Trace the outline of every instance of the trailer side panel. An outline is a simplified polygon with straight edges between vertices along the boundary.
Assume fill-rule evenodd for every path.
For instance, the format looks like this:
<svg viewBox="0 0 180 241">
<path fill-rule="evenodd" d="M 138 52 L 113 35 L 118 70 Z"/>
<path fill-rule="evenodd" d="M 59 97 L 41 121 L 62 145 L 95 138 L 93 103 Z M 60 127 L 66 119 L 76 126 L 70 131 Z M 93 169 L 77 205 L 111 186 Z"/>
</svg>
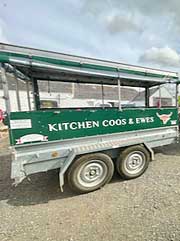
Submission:
<svg viewBox="0 0 180 241">
<path fill-rule="evenodd" d="M 80 138 L 84 137 L 118 133 L 125 132 L 158 128 L 164 127 L 177 126 L 177 108 L 154 108 L 150 109 L 128 109 L 120 111 L 117 109 L 90 109 L 62 110 L 50 111 L 14 112 L 10 113 L 10 127 L 11 145 L 22 145 L 41 142 L 48 142 L 69 139 Z"/>
</svg>

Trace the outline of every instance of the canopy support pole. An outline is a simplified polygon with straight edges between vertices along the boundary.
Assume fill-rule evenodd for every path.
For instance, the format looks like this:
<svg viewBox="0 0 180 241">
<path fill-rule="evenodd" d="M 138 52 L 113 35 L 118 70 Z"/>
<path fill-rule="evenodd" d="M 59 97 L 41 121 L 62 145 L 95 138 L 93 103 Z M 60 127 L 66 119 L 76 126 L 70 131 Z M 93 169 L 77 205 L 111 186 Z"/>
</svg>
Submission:
<svg viewBox="0 0 180 241">
<path fill-rule="evenodd" d="M 33 78 L 31 79 L 32 81 L 33 88 L 33 92 L 34 102 L 35 110 L 39 110 L 40 108 L 40 103 L 39 94 L 39 90 L 38 86 L 37 79 Z"/>
<path fill-rule="evenodd" d="M 31 105 L 30 99 L 30 95 L 29 91 L 30 93 L 29 88 L 29 82 L 27 79 L 26 84 L 27 95 L 28 101 L 28 107 L 31 112 Z"/>
<path fill-rule="evenodd" d="M 102 81 L 102 100 L 103 110 L 104 108 L 104 103 L 105 105 L 104 98 L 104 86 Z"/>
<path fill-rule="evenodd" d="M 149 88 L 146 87 L 145 90 L 145 105 L 147 109 L 150 105 L 149 102 L 150 93 Z"/>
<path fill-rule="evenodd" d="M 176 106 L 178 109 L 179 105 L 178 97 L 179 95 L 179 84 L 176 84 L 176 97 L 175 95 L 176 101 Z"/>
<path fill-rule="evenodd" d="M 161 85 L 159 85 L 159 102 L 158 106 L 160 109 L 162 105 L 161 100 Z"/>
<path fill-rule="evenodd" d="M 0 64 L 0 68 L 1 72 L 0 74 L 2 82 L 3 89 L 4 95 L 3 97 L 5 101 L 6 112 L 9 114 L 11 111 L 10 99 L 9 95 L 8 84 L 6 72 L 4 67 L 3 64 Z"/>
<path fill-rule="evenodd" d="M 14 69 L 14 76 L 16 83 L 16 97 L 17 103 L 18 111 L 22 111 L 21 110 L 20 95 L 19 94 L 19 81 L 16 73 L 16 69 Z"/>
<path fill-rule="evenodd" d="M 121 101 L 121 81 L 119 77 L 118 80 L 118 105 L 120 112 L 122 110 Z"/>
</svg>

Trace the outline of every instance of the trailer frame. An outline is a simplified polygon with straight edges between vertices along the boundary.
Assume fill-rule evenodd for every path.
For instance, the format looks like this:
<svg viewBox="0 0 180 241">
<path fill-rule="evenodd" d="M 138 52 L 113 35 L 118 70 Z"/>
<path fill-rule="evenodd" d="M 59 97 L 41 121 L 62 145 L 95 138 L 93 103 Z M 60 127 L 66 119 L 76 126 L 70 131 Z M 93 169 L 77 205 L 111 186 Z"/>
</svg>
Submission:
<svg viewBox="0 0 180 241">
<path fill-rule="evenodd" d="M 76 56 L 69 55 L 10 45 L 0 43 L 1 76 L 4 92 L 11 143 L 11 147 L 13 156 L 11 177 L 15 180 L 15 185 L 19 184 L 25 178 L 31 174 L 43 171 L 59 168 L 59 181 L 61 190 L 63 191 L 64 177 L 68 169 L 77 157 L 90 153 L 97 153 L 101 152 L 113 158 L 117 156 L 124 148 L 137 145 L 142 146 L 147 150 L 152 160 L 154 159 L 154 153 L 152 148 L 159 146 L 171 144 L 178 139 L 179 133 L 177 112 L 178 104 L 177 100 L 179 79 L 178 73 L 174 72 L 129 65 L 113 62 Z M 156 110 L 151 109 L 153 121 L 157 114 L 166 115 L 170 113 L 172 117 L 172 121 L 166 123 L 156 120 L 154 126 L 147 127 L 142 124 L 142 130 L 138 127 L 134 130 L 130 129 L 118 131 L 110 127 L 106 133 L 104 130 L 89 136 L 87 130 L 84 135 L 77 134 L 73 137 L 64 135 L 59 140 L 57 136 L 54 140 L 52 135 L 48 141 L 44 139 L 35 141 L 31 140 L 23 142 L 18 134 L 23 132 L 23 128 L 32 139 L 34 134 L 28 131 L 34 126 L 33 117 L 40 112 L 39 116 L 43 114 L 47 110 L 40 110 L 40 104 L 38 84 L 38 80 L 59 81 L 66 81 L 72 83 L 89 83 L 102 84 L 102 100 L 103 98 L 103 85 L 114 85 L 118 86 L 118 108 L 111 113 L 109 110 L 103 110 L 119 118 L 126 112 L 122 109 L 121 102 L 121 86 L 145 87 L 145 108 L 141 109 L 139 116 L 141 117 L 144 115 L 149 118 L 145 111 L 149 108 L 149 88 L 153 86 L 160 86 L 167 83 L 172 83 L 176 85 L 176 108 L 162 108 L 161 104 Z M 8 91 L 8 85 L 7 72 L 15 75 L 16 81 L 17 99 L 20 117 L 15 113 L 11 112 L 10 99 Z M 18 85 L 19 78 L 25 80 L 26 82 L 29 111 L 22 113 Z M 29 82 L 33 85 L 34 110 L 32 110 L 29 93 Z M 69 115 L 58 108 L 57 110 L 52 110 L 53 116 Z M 89 113 L 94 117 L 93 112 L 100 113 L 95 109 L 89 110 Z M 44 129 L 42 128 L 38 135 L 44 138 Z M 81 111 L 82 116 L 85 111 Z M 25 117 L 29 115 L 29 119 Z M 39 118 L 39 122 L 43 121 Z M 75 111 L 71 109 L 70 112 Z"/>
</svg>

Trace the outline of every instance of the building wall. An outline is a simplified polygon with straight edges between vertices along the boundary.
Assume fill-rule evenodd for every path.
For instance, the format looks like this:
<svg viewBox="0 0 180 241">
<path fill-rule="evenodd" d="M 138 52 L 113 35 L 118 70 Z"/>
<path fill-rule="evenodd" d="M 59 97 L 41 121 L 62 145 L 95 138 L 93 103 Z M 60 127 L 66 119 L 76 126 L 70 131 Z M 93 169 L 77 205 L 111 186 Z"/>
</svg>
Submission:
<svg viewBox="0 0 180 241">
<path fill-rule="evenodd" d="M 11 90 L 9 91 L 10 103 L 12 111 L 17 111 L 18 109 L 17 101 L 16 96 L 16 92 L 15 90 Z M 21 106 L 21 110 L 24 111 L 25 111 L 29 110 L 28 106 L 27 93 L 26 91 L 20 91 Z M 4 110 L 5 112 L 5 100 L 3 98 L 3 92 L 4 91 L 0 90 L 0 109 Z M 31 103 L 33 107 L 33 99 L 31 96 Z"/>
<path fill-rule="evenodd" d="M 101 103 L 102 105 L 102 100 L 98 99 L 88 98 L 82 98 L 84 99 L 78 98 L 74 98 L 71 93 L 61 93 L 61 94 L 53 92 L 54 93 L 42 92 L 40 94 L 40 98 L 43 100 L 52 100 L 57 101 L 58 106 L 62 108 L 69 107 L 89 107 L 100 106 Z M 26 91 L 20 91 L 21 109 L 23 111 L 27 111 L 29 110 L 28 106 L 27 93 Z M 16 95 L 16 91 L 14 90 L 10 90 L 9 92 L 11 108 L 12 111 L 17 111 L 18 109 Z M 176 105 L 176 101 L 174 97 L 173 99 L 171 95 L 165 88 L 161 88 L 161 97 L 166 99 L 169 98 L 169 101 L 173 103 L 172 104 L 174 107 Z M 157 98 L 159 97 L 159 91 L 156 91 L 150 98 L 150 106 L 157 106 L 153 103 L 157 102 Z M 5 110 L 5 102 L 3 98 L 3 92 L 4 91 L 0 90 L 0 109 Z M 137 107 L 144 106 L 145 106 L 145 101 L 143 100 L 139 100 L 141 101 L 136 101 L 135 103 Z M 118 101 L 109 98 L 104 101 L 104 103 L 112 102 L 117 103 L 114 105 L 118 106 Z M 30 100 L 32 109 L 34 105 L 33 101 L 33 97 L 31 93 L 30 95 Z M 122 101 L 121 104 L 128 104 L 128 101 Z"/>
<path fill-rule="evenodd" d="M 168 103 L 170 104 L 166 104 L 170 106 L 175 106 L 176 104 L 176 98 L 172 96 L 169 92 L 165 87 L 161 87 L 161 93 L 162 105 L 164 101 L 164 103 Z M 159 98 L 160 94 L 159 96 L 159 90 L 158 90 L 150 96 L 149 101 L 151 107 L 153 106 L 157 106 L 157 102 Z M 144 95 L 139 97 L 142 97 L 136 100 L 136 99 L 131 102 L 133 103 L 138 107 L 145 106 L 145 97 Z"/>
<path fill-rule="evenodd" d="M 161 98 L 164 99 L 162 98 L 166 99 L 167 103 L 168 102 L 172 104 L 168 104 L 174 106 L 176 105 L 176 101 L 174 97 L 173 99 L 173 97 L 166 88 L 161 88 Z M 150 98 L 150 106 L 154 106 L 156 102 L 157 99 L 159 99 L 159 91 L 156 91 Z M 169 98 L 169 102 L 168 100 Z"/>
<path fill-rule="evenodd" d="M 102 105 L 102 100 L 98 99 L 86 98 L 80 99 L 82 98 L 75 98 L 69 93 L 64 93 L 58 94 L 60 93 L 55 93 L 41 92 L 40 96 L 40 100 L 49 100 L 56 101 L 58 106 L 58 107 L 62 108 L 85 107 L 96 107 L 100 106 L 101 103 Z M 28 106 L 27 93 L 26 91 L 19 91 L 20 95 L 21 111 L 27 111 L 29 110 Z M 17 103 L 16 92 L 15 90 L 10 90 L 9 93 L 10 99 L 11 111 L 18 111 L 18 107 Z M 4 110 L 5 112 L 5 102 L 3 98 L 3 92 L 4 91 L 0 90 L 0 109 Z M 111 102 L 116 103 L 116 106 L 118 106 L 118 102 L 113 99 L 105 99 L 104 103 L 107 103 Z M 31 106 L 32 110 L 34 107 L 33 98 L 32 94 L 30 94 L 30 98 Z M 123 101 L 120 103 L 124 104 L 127 104 L 127 101 Z"/>
</svg>

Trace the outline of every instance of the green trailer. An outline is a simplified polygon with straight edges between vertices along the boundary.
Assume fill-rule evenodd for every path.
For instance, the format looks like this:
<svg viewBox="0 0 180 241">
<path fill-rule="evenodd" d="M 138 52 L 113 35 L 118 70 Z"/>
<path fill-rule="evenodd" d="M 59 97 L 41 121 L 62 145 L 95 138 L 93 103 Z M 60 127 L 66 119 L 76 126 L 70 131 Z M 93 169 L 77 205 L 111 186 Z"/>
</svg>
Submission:
<svg viewBox="0 0 180 241">
<path fill-rule="evenodd" d="M 111 180 L 115 168 L 123 179 L 133 179 L 143 174 L 149 165 L 149 161 L 154 159 L 153 148 L 177 142 L 178 138 L 178 106 L 177 101 L 179 78 L 176 72 L 160 70 L 83 57 L 69 55 L 53 52 L 4 44 L 2 42 L 0 49 L 1 77 L 6 108 L 12 154 L 11 178 L 15 180 L 16 185 L 31 174 L 55 169 L 59 169 L 59 182 L 62 191 L 63 189 L 65 174 L 72 189 L 81 193 L 93 191 L 102 187 Z M 49 108 L 42 108 L 40 96 L 39 81 L 44 81 L 48 87 L 51 82 L 72 84 L 77 83 L 88 87 L 92 85 L 100 86 L 102 93 L 102 107 L 75 107 L 68 106 L 68 108 L 60 106 Z M 128 107 L 122 106 L 121 96 L 124 86 L 144 89 L 144 107 Z M 176 105 L 172 106 L 163 106 L 161 102 L 161 86 L 167 84 L 173 84 L 175 88 Z M 113 107 L 104 105 L 104 86 L 116 87 L 117 93 L 117 105 Z M 11 111 L 11 96 L 8 90 L 8 79 L 9 73 L 15 76 L 17 104 L 19 111 Z M 27 88 L 28 110 L 22 112 L 18 81 L 23 81 Z M 159 106 L 150 106 L 150 89 L 156 86 L 159 88 Z M 32 87 L 33 101 L 30 100 L 30 89 Z"/>
</svg>

